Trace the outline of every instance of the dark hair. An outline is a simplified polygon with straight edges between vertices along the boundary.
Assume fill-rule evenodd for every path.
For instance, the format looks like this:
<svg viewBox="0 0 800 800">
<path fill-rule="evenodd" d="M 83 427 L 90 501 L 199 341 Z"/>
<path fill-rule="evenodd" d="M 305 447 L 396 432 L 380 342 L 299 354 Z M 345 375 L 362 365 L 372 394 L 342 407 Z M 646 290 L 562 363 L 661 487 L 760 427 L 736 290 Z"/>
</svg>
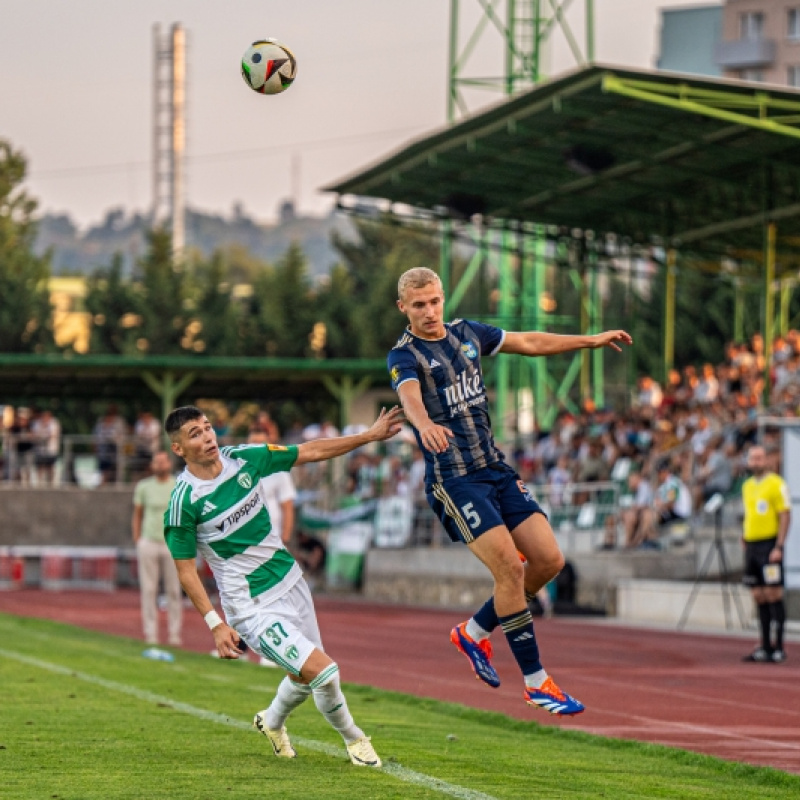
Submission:
<svg viewBox="0 0 800 800">
<path fill-rule="evenodd" d="M 171 437 L 179 431 L 183 425 L 190 421 L 203 417 L 205 413 L 195 406 L 184 406 L 173 410 L 166 418 L 164 425 L 165 432 Z"/>
</svg>

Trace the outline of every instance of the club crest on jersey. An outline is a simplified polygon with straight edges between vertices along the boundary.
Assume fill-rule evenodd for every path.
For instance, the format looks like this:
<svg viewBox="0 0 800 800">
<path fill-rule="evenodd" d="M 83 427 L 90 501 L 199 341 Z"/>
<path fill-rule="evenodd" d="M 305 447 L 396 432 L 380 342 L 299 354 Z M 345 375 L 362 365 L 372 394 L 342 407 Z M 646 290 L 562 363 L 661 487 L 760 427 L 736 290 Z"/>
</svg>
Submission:
<svg viewBox="0 0 800 800">
<path fill-rule="evenodd" d="M 290 660 L 295 660 L 299 657 L 299 652 L 296 646 L 291 645 L 285 649 L 285 656 Z"/>
<path fill-rule="evenodd" d="M 391 379 L 393 383 L 396 383 L 399 377 L 400 373 L 400 372 L 399 368 L 395 366 L 391 369 L 390 374 Z"/>
<path fill-rule="evenodd" d="M 237 481 L 243 488 L 248 489 L 252 488 L 252 479 L 250 475 L 246 473 L 242 473 L 237 477 Z"/>
<path fill-rule="evenodd" d="M 466 342 L 461 345 L 461 348 L 464 353 L 469 359 L 474 360 L 478 355 L 477 349 L 475 347 L 471 342 Z"/>
</svg>

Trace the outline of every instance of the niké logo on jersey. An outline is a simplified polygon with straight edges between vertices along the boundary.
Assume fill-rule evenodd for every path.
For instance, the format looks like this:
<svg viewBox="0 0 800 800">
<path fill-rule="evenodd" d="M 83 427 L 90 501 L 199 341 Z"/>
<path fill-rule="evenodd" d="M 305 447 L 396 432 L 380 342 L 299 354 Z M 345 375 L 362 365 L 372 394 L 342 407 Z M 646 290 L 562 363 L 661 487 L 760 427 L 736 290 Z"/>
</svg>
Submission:
<svg viewBox="0 0 800 800">
<path fill-rule="evenodd" d="M 242 487 L 246 489 L 250 489 L 253 485 L 251 476 L 246 473 L 242 473 L 237 477 L 237 481 Z"/>
<path fill-rule="evenodd" d="M 445 399 L 449 407 L 459 407 L 464 404 L 471 405 L 479 398 L 485 397 L 480 372 L 474 369 L 471 373 L 463 372 L 458 375 L 455 383 L 444 388 Z"/>
</svg>

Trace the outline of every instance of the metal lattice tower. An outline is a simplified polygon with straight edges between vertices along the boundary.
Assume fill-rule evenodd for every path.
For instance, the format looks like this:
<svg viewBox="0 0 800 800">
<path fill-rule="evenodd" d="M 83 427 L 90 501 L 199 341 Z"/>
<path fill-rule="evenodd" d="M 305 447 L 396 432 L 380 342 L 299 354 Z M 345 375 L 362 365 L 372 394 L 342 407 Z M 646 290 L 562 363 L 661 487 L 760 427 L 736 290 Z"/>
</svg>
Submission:
<svg viewBox="0 0 800 800">
<path fill-rule="evenodd" d="M 186 88 L 185 83 L 186 38 L 185 31 L 179 23 L 174 23 L 166 35 L 162 35 L 159 24 L 154 24 L 153 31 L 153 185 L 152 220 L 154 225 L 166 225 L 171 229 L 173 250 L 176 256 L 182 254 L 185 243 L 185 152 L 186 132 L 185 109 Z"/>
<path fill-rule="evenodd" d="M 585 39 L 582 47 L 566 16 L 574 0 L 476 0 L 482 13 L 471 31 L 462 29 L 462 0 L 451 0 L 449 61 L 448 68 L 448 120 L 452 122 L 469 114 L 469 109 L 463 89 L 486 89 L 501 92 L 509 96 L 535 85 L 545 77 L 546 50 L 555 34 L 559 33 L 566 43 L 578 67 L 594 61 L 594 0 L 584 0 L 584 17 Z M 470 59 L 491 30 L 502 38 L 504 50 L 504 68 L 502 74 L 486 76 L 484 69 L 477 75 L 472 74 Z"/>
</svg>

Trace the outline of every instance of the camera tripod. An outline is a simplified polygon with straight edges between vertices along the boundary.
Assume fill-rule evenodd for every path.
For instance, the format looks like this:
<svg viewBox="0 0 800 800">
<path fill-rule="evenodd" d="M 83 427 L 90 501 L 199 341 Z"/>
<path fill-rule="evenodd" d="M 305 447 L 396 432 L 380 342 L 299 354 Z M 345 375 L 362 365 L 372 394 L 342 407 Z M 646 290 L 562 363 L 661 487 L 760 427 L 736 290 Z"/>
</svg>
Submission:
<svg viewBox="0 0 800 800">
<path fill-rule="evenodd" d="M 698 593 L 705 577 L 708 573 L 716 555 L 719 561 L 720 569 L 720 580 L 726 629 L 733 627 L 731 616 L 731 605 L 735 605 L 739 619 L 740 627 L 744 629 L 747 625 L 746 616 L 742 607 L 740 598 L 731 580 L 729 567 L 722 537 L 722 523 L 723 499 L 721 494 L 715 494 L 707 502 L 704 509 L 707 513 L 714 513 L 714 533 L 713 544 L 709 549 L 697 574 L 689 597 L 677 625 L 678 630 L 682 629 L 687 622 Z"/>
</svg>

